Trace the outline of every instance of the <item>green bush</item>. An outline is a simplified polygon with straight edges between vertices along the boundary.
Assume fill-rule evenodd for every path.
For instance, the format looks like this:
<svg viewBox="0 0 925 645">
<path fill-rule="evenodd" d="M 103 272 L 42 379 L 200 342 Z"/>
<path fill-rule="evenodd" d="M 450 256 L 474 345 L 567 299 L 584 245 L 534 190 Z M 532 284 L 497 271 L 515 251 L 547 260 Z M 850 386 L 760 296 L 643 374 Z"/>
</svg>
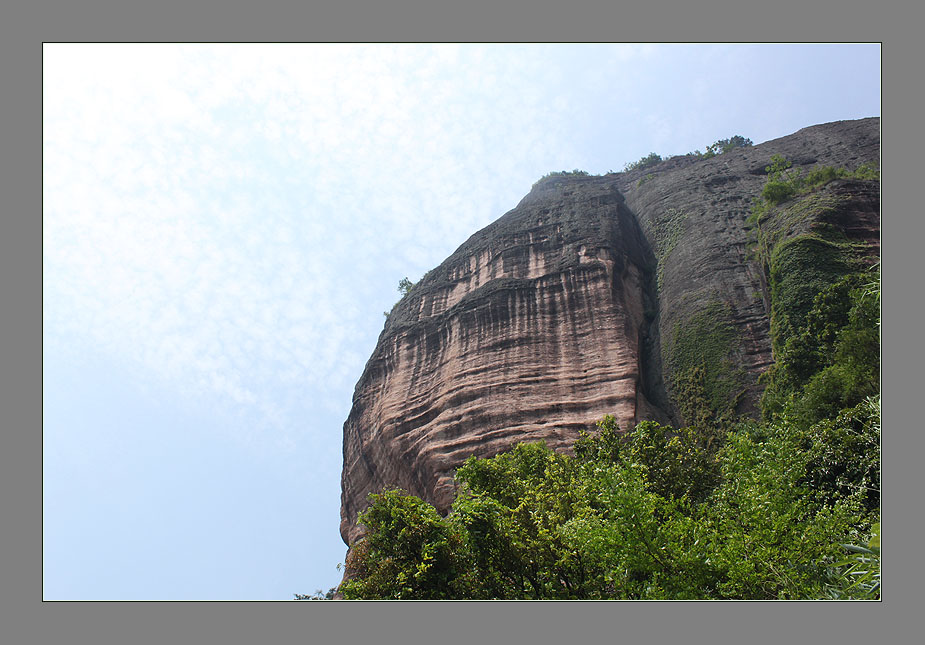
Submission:
<svg viewBox="0 0 925 645">
<path fill-rule="evenodd" d="M 772 155 L 770 164 L 765 167 L 767 179 L 760 196 L 755 202 L 750 220 L 754 222 L 770 207 L 780 204 L 796 196 L 809 192 L 837 179 L 880 180 L 880 174 L 877 165 L 873 163 L 863 164 L 853 171 L 829 166 L 818 166 L 813 168 L 803 177 L 799 171 L 791 170 L 792 162 L 780 155 Z"/>
<path fill-rule="evenodd" d="M 655 177 L 656 176 L 652 173 L 648 173 L 643 177 L 639 179 L 637 183 L 637 187 L 641 187 L 641 186 Z"/>
<path fill-rule="evenodd" d="M 880 490 L 880 426 L 879 405 L 872 405 L 870 401 L 879 400 L 871 397 L 851 408 L 845 408 L 833 416 L 818 422 L 801 431 L 802 447 L 808 455 L 806 471 L 800 483 L 812 491 L 818 501 L 830 506 L 840 502 L 857 503 L 862 512 L 875 516 L 879 512 Z M 803 421 L 791 421 L 792 426 L 803 429 L 807 427 Z"/>
<path fill-rule="evenodd" d="M 624 168 L 624 172 L 628 172 L 634 170 L 648 168 L 661 163 L 663 157 L 653 152 L 648 155 L 635 162 L 627 163 Z"/>
<path fill-rule="evenodd" d="M 686 499 L 697 503 L 706 498 L 719 481 L 719 465 L 716 459 L 716 450 L 720 445 L 711 429 L 697 429 L 689 427 L 676 430 L 651 421 L 643 421 L 626 438 L 627 447 L 624 452 L 625 458 L 640 469 L 646 489 L 666 499 Z"/>
<path fill-rule="evenodd" d="M 856 268 L 846 256 L 844 248 L 840 243 L 828 240 L 816 234 L 805 234 L 785 240 L 774 247 L 768 261 L 768 268 L 772 305 L 772 319 L 771 328 L 773 348 L 779 352 L 789 338 L 802 328 L 816 296 Z"/>
<path fill-rule="evenodd" d="M 793 196 L 797 192 L 792 184 L 786 182 L 769 180 L 762 189 L 761 197 L 768 203 L 772 205 L 779 204 Z"/>
<path fill-rule="evenodd" d="M 880 180 L 880 173 L 879 166 L 874 162 L 868 162 L 870 163 L 863 164 L 856 169 L 853 174 L 854 178 L 864 180 Z"/>
<path fill-rule="evenodd" d="M 570 176 L 589 176 L 589 172 L 582 170 L 576 168 L 571 171 L 564 170 L 560 171 L 552 171 L 546 174 L 542 177 L 538 181 L 534 183 L 534 187 L 538 183 L 543 180 L 551 177 Z"/>
<path fill-rule="evenodd" d="M 803 180 L 803 186 L 811 188 L 821 186 L 837 179 L 846 177 L 851 175 L 845 168 L 837 168 L 830 166 L 820 166 L 810 170 Z"/>
<path fill-rule="evenodd" d="M 355 575 L 341 586 L 341 591 L 346 599 L 366 598 L 371 599 L 432 599 L 451 598 L 470 595 L 469 586 L 474 582 L 469 578 L 470 564 L 466 559 L 463 537 L 456 526 L 440 516 L 433 507 L 416 497 L 394 490 L 370 496 L 372 504 L 359 518 L 359 522 L 367 527 L 367 538 L 352 546 L 346 567 L 355 571 Z"/>
<path fill-rule="evenodd" d="M 873 291 L 864 273 L 852 273 L 819 289 L 805 315 L 800 314 L 799 301 L 788 301 L 781 296 L 780 309 L 773 315 L 792 321 L 787 333 L 777 339 L 775 364 L 761 379 L 767 385 L 761 402 L 766 419 L 786 411 L 808 425 L 837 414 L 840 410 L 857 405 L 877 392 L 879 371 L 879 301 L 869 295 Z"/>
<path fill-rule="evenodd" d="M 809 457 L 790 427 L 783 425 L 767 429 L 766 438 L 756 440 L 748 430 L 731 433 L 720 456 L 723 483 L 709 499 L 703 510 L 703 521 L 709 528 L 711 539 L 711 560 L 724 574 L 717 584 L 719 597 L 761 599 L 784 598 L 819 598 L 825 596 L 829 565 L 839 553 L 839 543 L 850 530 L 854 519 L 850 505 L 840 504 L 830 507 L 819 504 L 801 483 Z"/>
<path fill-rule="evenodd" d="M 707 154 L 711 156 L 725 153 L 737 148 L 750 147 L 753 143 L 750 139 L 738 135 L 734 135 L 731 138 L 719 140 L 707 147 Z"/>
<path fill-rule="evenodd" d="M 407 296 L 411 289 L 415 284 L 406 277 L 399 281 L 398 290 L 403 298 L 404 297 Z"/>
<path fill-rule="evenodd" d="M 737 148 L 742 148 L 752 146 L 753 144 L 752 140 L 738 135 L 733 135 L 732 137 L 725 139 L 718 140 L 706 147 L 705 152 L 702 153 L 699 149 L 686 154 L 692 156 L 707 159 L 711 158 L 719 154 L 723 154 Z"/>
</svg>

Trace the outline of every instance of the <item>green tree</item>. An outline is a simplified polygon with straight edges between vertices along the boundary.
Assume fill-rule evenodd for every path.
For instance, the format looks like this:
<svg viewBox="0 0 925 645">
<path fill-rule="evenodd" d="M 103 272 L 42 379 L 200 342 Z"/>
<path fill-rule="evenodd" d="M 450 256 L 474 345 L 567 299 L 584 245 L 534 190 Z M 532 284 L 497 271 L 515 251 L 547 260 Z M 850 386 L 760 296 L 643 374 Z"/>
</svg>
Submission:
<svg viewBox="0 0 925 645">
<path fill-rule="evenodd" d="M 405 277 L 399 281 L 398 286 L 398 290 L 402 297 L 407 296 L 411 289 L 415 284 Z"/>
<path fill-rule="evenodd" d="M 879 521 L 880 431 L 879 395 L 852 403 L 861 390 L 839 390 L 836 397 L 822 398 L 814 383 L 841 370 L 862 382 L 873 373 L 879 282 L 858 276 L 836 282 L 817 296 L 800 333 L 791 336 L 777 362 L 775 384 L 790 398 L 766 423 L 741 422 L 728 427 L 706 419 L 692 427 L 676 429 L 649 421 L 624 434 L 610 415 L 601 419 L 595 432 L 581 432 L 572 455 L 555 452 L 542 443 L 520 444 L 490 459 L 469 458 L 456 473 L 459 492 L 447 517 L 419 499 L 393 490 L 371 497 L 372 506 L 359 517 L 368 535 L 352 547 L 348 563 L 355 575 L 341 586 L 346 598 L 737 598 L 741 599 L 863 597 L 879 594 L 879 553 L 870 546 L 842 546 L 863 541 L 857 536 L 873 534 Z"/>
<path fill-rule="evenodd" d="M 771 163 L 765 168 L 768 178 L 762 190 L 761 197 L 767 204 L 774 205 L 781 203 L 797 193 L 801 186 L 800 177 L 798 172 L 787 170 L 792 167 L 792 163 L 781 155 L 776 154 L 771 157 Z"/>
<path fill-rule="evenodd" d="M 502 597 L 535 598 L 586 598 L 588 575 L 580 554 L 566 545 L 561 527 L 577 515 L 587 511 L 587 501 L 582 494 L 578 470 L 573 459 L 550 450 L 544 443 L 524 444 L 490 459 L 469 459 L 456 473 L 462 487 L 454 507 L 454 515 L 475 537 L 470 541 L 476 561 L 482 566 L 478 578 L 492 580 L 493 592 Z"/>
<path fill-rule="evenodd" d="M 747 147 L 753 145 L 752 140 L 738 135 L 734 135 L 727 139 L 718 140 L 706 148 L 706 152 L 704 156 L 708 158 L 716 155 L 725 153 L 736 148 Z"/>
<path fill-rule="evenodd" d="M 521 444 L 490 459 L 470 458 L 456 473 L 461 490 L 446 518 L 421 500 L 392 491 L 372 498 L 374 504 L 360 517 L 368 530 L 367 537 L 352 548 L 349 565 L 357 574 L 341 587 L 346 598 L 821 598 L 833 595 L 847 535 L 869 529 L 874 513 L 864 515 L 865 491 L 878 486 L 879 460 L 858 461 L 858 455 L 871 450 L 873 435 L 858 441 L 852 419 L 805 429 L 784 419 L 771 426 L 751 422 L 729 433 L 718 452 L 705 451 L 702 437 L 692 430 L 678 431 L 649 422 L 640 425 L 631 434 L 621 435 L 611 419 L 602 420 L 596 433 L 585 433 L 575 445 L 575 457 L 556 453 L 543 444 Z"/>
<path fill-rule="evenodd" d="M 839 554 L 839 542 L 850 530 L 857 509 L 841 501 L 831 506 L 820 504 L 803 483 L 811 456 L 802 447 L 802 438 L 796 428 L 786 425 L 771 428 L 743 428 L 729 436 L 721 454 L 723 484 L 716 489 L 702 509 L 702 520 L 710 541 L 710 561 L 723 572 L 717 587 L 720 597 L 760 599 L 785 598 L 825 598 L 828 578 L 828 568 Z"/>
<path fill-rule="evenodd" d="M 632 171 L 632 170 L 648 168 L 658 164 L 662 161 L 662 157 L 653 152 L 648 155 L 635 162 L 627 163 L 624 168 L 624 172 Z"/>
<path fill-rule="evenodd" d="M 719 446 L 714 433 L 689 427 L 676 430 L 651 421 L 642 421 L 627 438 L 623 455 L 640 470 L 647 489 L 667 499 L 684 498 L 696 502 L 704 500 L 719 482 L 719 465 L 716 458 L 716 450 Z"/>
<path fill-rule="evenodd" d="M 354 576 L 342 584 L 341 591 L 346 599 L 364 598 L 369 599 L 432 599 L 468 597 L 471 584 L 468 574 L 471 570 L 463 537 L 454 524 L 439 515 L 433 507 L 418 498 L 396 490 L 370 495 L 371 506 L 359 516 L 359 522 L 367 528 L 366 537 L 352 545 L 347 566 L 355 572 Z"/>
</svg>

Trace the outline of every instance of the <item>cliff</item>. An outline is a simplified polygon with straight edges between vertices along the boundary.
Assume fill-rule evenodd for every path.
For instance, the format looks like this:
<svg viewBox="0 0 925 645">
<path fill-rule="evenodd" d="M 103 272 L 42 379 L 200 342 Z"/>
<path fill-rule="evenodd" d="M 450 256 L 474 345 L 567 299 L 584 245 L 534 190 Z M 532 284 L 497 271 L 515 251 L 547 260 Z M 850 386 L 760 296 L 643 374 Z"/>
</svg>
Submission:
<svg viewBox="0 0 925 645">
<path fill-rule="evenodd" d="M 813 290 L 795 295 L 783 310 L 772 297 L 791 276 L 779 268 L 797 263 L 810 284 L 827 278 L 836 264 L 815 261 L 819 254 L 796 252 L 807 245 L 829 243 L 846 263 L 876 252 L 879 235 L 879 188 L 877 182 L 842 178 L 770 210 L 757 221 L 749 217 L 753 199 L 760 194 L 771 155 L 781 154 L 802 170 L 821 165 L 853 168 L 879 158 L 879 118 L 812 126 L 784 138 L 709 158 L 675 157 L 650 168 L 605 176 L 555 175 L 540 180 L 515 208 L 470 238 L 439 266 L 425 275 L 393 309 L 356 388 L 351 412 L 344 426 L 341 534 L 349 545 L 362 534 L 355 517 L 365 508 L 368 493 L 387 487 L 401 488 L 447 510 L 454 497 L 453 471 L 470 455 L 489 457 L 519 441 L 544 439 L 554 449 L 567 449 L 582 429 L 591 429 L 604 414 L 613 414 L 623 430 L 646 418 L 682 425 L 702 413 L 690 401 L 704 401 L 711 414 L 755 414 L 760 391 L 758 377 L 770 364 L 775 338 L 771 318 L 797 317 Z"/>
<path fill-rule="evenodd" d="M 785 137 L 750 147 L 738 148 L 712 158 L 676 157 L 650 168 L 617 175 L 613 182 L 638 220 L 658 261 L 658 334 L 661 339 L 661 372 L 672 394 L 671 414 L 674 422 L 684 422 L 684 383 L 690 383 L 692 360 L 686 350 L 696 347 L 699 357 L 706 351 L 704 394 L 716 409 L 726 404 L 739 414 L 754 414 L 761 390 L 756 378 L 771 365 L 771 292 L 768 257 L 760 257 L 757 224 L 748 221 L 754 199 L 760 195 L 767 178 L 766 168 L 774 154 L 792 161 L 792 172 L 807 175 L 813 167 L 829 166 L 853 169 L 871 161 L 879 166 L 879 118 L 814 125 Z M 788 203 L 800 224 L 788 223 L 787 238 L 810 231 L 820 224 L 830 224 L 850 239 L 872 244 L 868 252 L 879 252 L 879 181 L 835 181 Z M 775 209 L 764 219 L 780 220 Z M 826 203 L 821 194 L 840 195 Z"/>
</svg>

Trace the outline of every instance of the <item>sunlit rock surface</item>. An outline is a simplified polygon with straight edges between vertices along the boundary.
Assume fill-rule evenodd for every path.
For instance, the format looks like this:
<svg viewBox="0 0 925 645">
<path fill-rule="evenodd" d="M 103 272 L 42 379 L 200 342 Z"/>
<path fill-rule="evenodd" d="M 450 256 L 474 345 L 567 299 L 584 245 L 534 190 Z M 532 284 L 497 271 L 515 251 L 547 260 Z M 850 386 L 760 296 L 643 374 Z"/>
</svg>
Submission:
<svg viewBox="0 0 925 645">
<path fill-rule="evenodd" d="M 591 429 L 604 414 L 613 413 L 625 429 L 643 418 L 665 418 L 653 402 L 642 366 L 655 304 L 649 292 L 654 261 L 637 223 L 610 179 L 554 176 L 541 182 L 514 210 L 472 237 L 439 267 L 428 273 L 394 309 L 355 392 L 353 409 L 344 427 L 343 516 L 342 533 L 348 541 L 356 537 L 355 516 L 364 507 L 367 493 L 388 486 L 400 487 L 446 509 L 454 497 L 453 471 L 468 455 L 491 456 L 517 441 L 545 439 L 552 448 L 569 446 L 581 429 Z"/>
<path fill-rule="evenodd" d="M 455 495 L 453 472 L 469 455 L 492 456 L 520 441 L 541 440 L 563 451 L 605 414 L 613 414 L 625 431 L 644 418 L 679 424 L 685 422 L 676 401 L 672 401 L 670 348 L 674 335 L 709 302 L 719 302 L 737 334 L 730 354 L 742 387 L 736 400 L 738 413 L 754 413 L 760 391 L 756 378 L 772 363 L 766 278 L 750 254 L 747 219 L 753 198 L 760 194 L 771 155 L 782 154 L 804 171 L 818 164 L 851 168 L 879 158 L 879 118 L 819 125 L 758 146 L 734 150 L 708 160 L 677 156 L 649 169 L 601 176 L 561 175 L 540 180 L 516 208 L 470 238 L 441 265 L 424 276 L 393 309 L 355 390 L 352 410 L 344 426 L 341 533 L 348 545 L 362 534 L 355 518 L 367 506 L 367 494 L 398 487 L 447 510 Z M 823 213 L 849 236 L 879 248 L 879 189 L 876 182 L 836 181 L 824 190 L 845 196 L 838 209 Z"/>
</svg>

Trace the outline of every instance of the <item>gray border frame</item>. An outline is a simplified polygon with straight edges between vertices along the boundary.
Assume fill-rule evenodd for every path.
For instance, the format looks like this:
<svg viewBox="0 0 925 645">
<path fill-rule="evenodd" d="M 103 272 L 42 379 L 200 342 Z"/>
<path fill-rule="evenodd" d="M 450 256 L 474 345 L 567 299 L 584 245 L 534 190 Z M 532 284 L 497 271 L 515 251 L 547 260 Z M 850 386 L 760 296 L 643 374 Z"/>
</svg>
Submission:
<svg viewBox="0 0 925 645">
<path fill-rule="evenodd" d="M 3 368 L 0 392 L 3 426 L 0 469 L 4 519 L 2 609 L 4 639 L 14 643 L 240 643 L 297 641 L 500 642 L 654 642 L 843 643 L 914 642 L 912 624 L 921 603 L 911 585 L 921 567 L 911 548 L 921 522 L 921 507 L 915 503 L 922 483 L 915 459 L 921 453 L 922 433 L 911 412 L 921 395 L 916 376 L 921 350 L 908 333 L 920 316 L 917 285 L 921 271 L 908 265 L 916 256 L 921 207 L 910 196 L 920 179 L 922 55 L 918 42 L 923 13 L 904 2 L 856 4 L 787 0 L 746 8 L 736 1 L 617 3 L 600 0 L 563 3 L 521 0 L 446 3 L 439 7 L 425 0 L 345 0 L 325 6 L 293 2 L 231 3 L 218 0 L 150 3 L 126 8 L 124 1 L 36 1 L 3 8 L 0 66 L 3 81 L 2 226 Z M 306 603 L 149 603 L 43 602 L 41 586 L 41 351 L 39 286 L 41 219 L 41 43 L 81 41 L 335 41 L 508 41 L 883 42 L 883 115 L 885 250 L 884 364 L 888 364 L 884 431 L 886 589 L 883 603 L 555 603 Z M 773 91 L 760 78 L 750 91 Z"/>
</svg>

